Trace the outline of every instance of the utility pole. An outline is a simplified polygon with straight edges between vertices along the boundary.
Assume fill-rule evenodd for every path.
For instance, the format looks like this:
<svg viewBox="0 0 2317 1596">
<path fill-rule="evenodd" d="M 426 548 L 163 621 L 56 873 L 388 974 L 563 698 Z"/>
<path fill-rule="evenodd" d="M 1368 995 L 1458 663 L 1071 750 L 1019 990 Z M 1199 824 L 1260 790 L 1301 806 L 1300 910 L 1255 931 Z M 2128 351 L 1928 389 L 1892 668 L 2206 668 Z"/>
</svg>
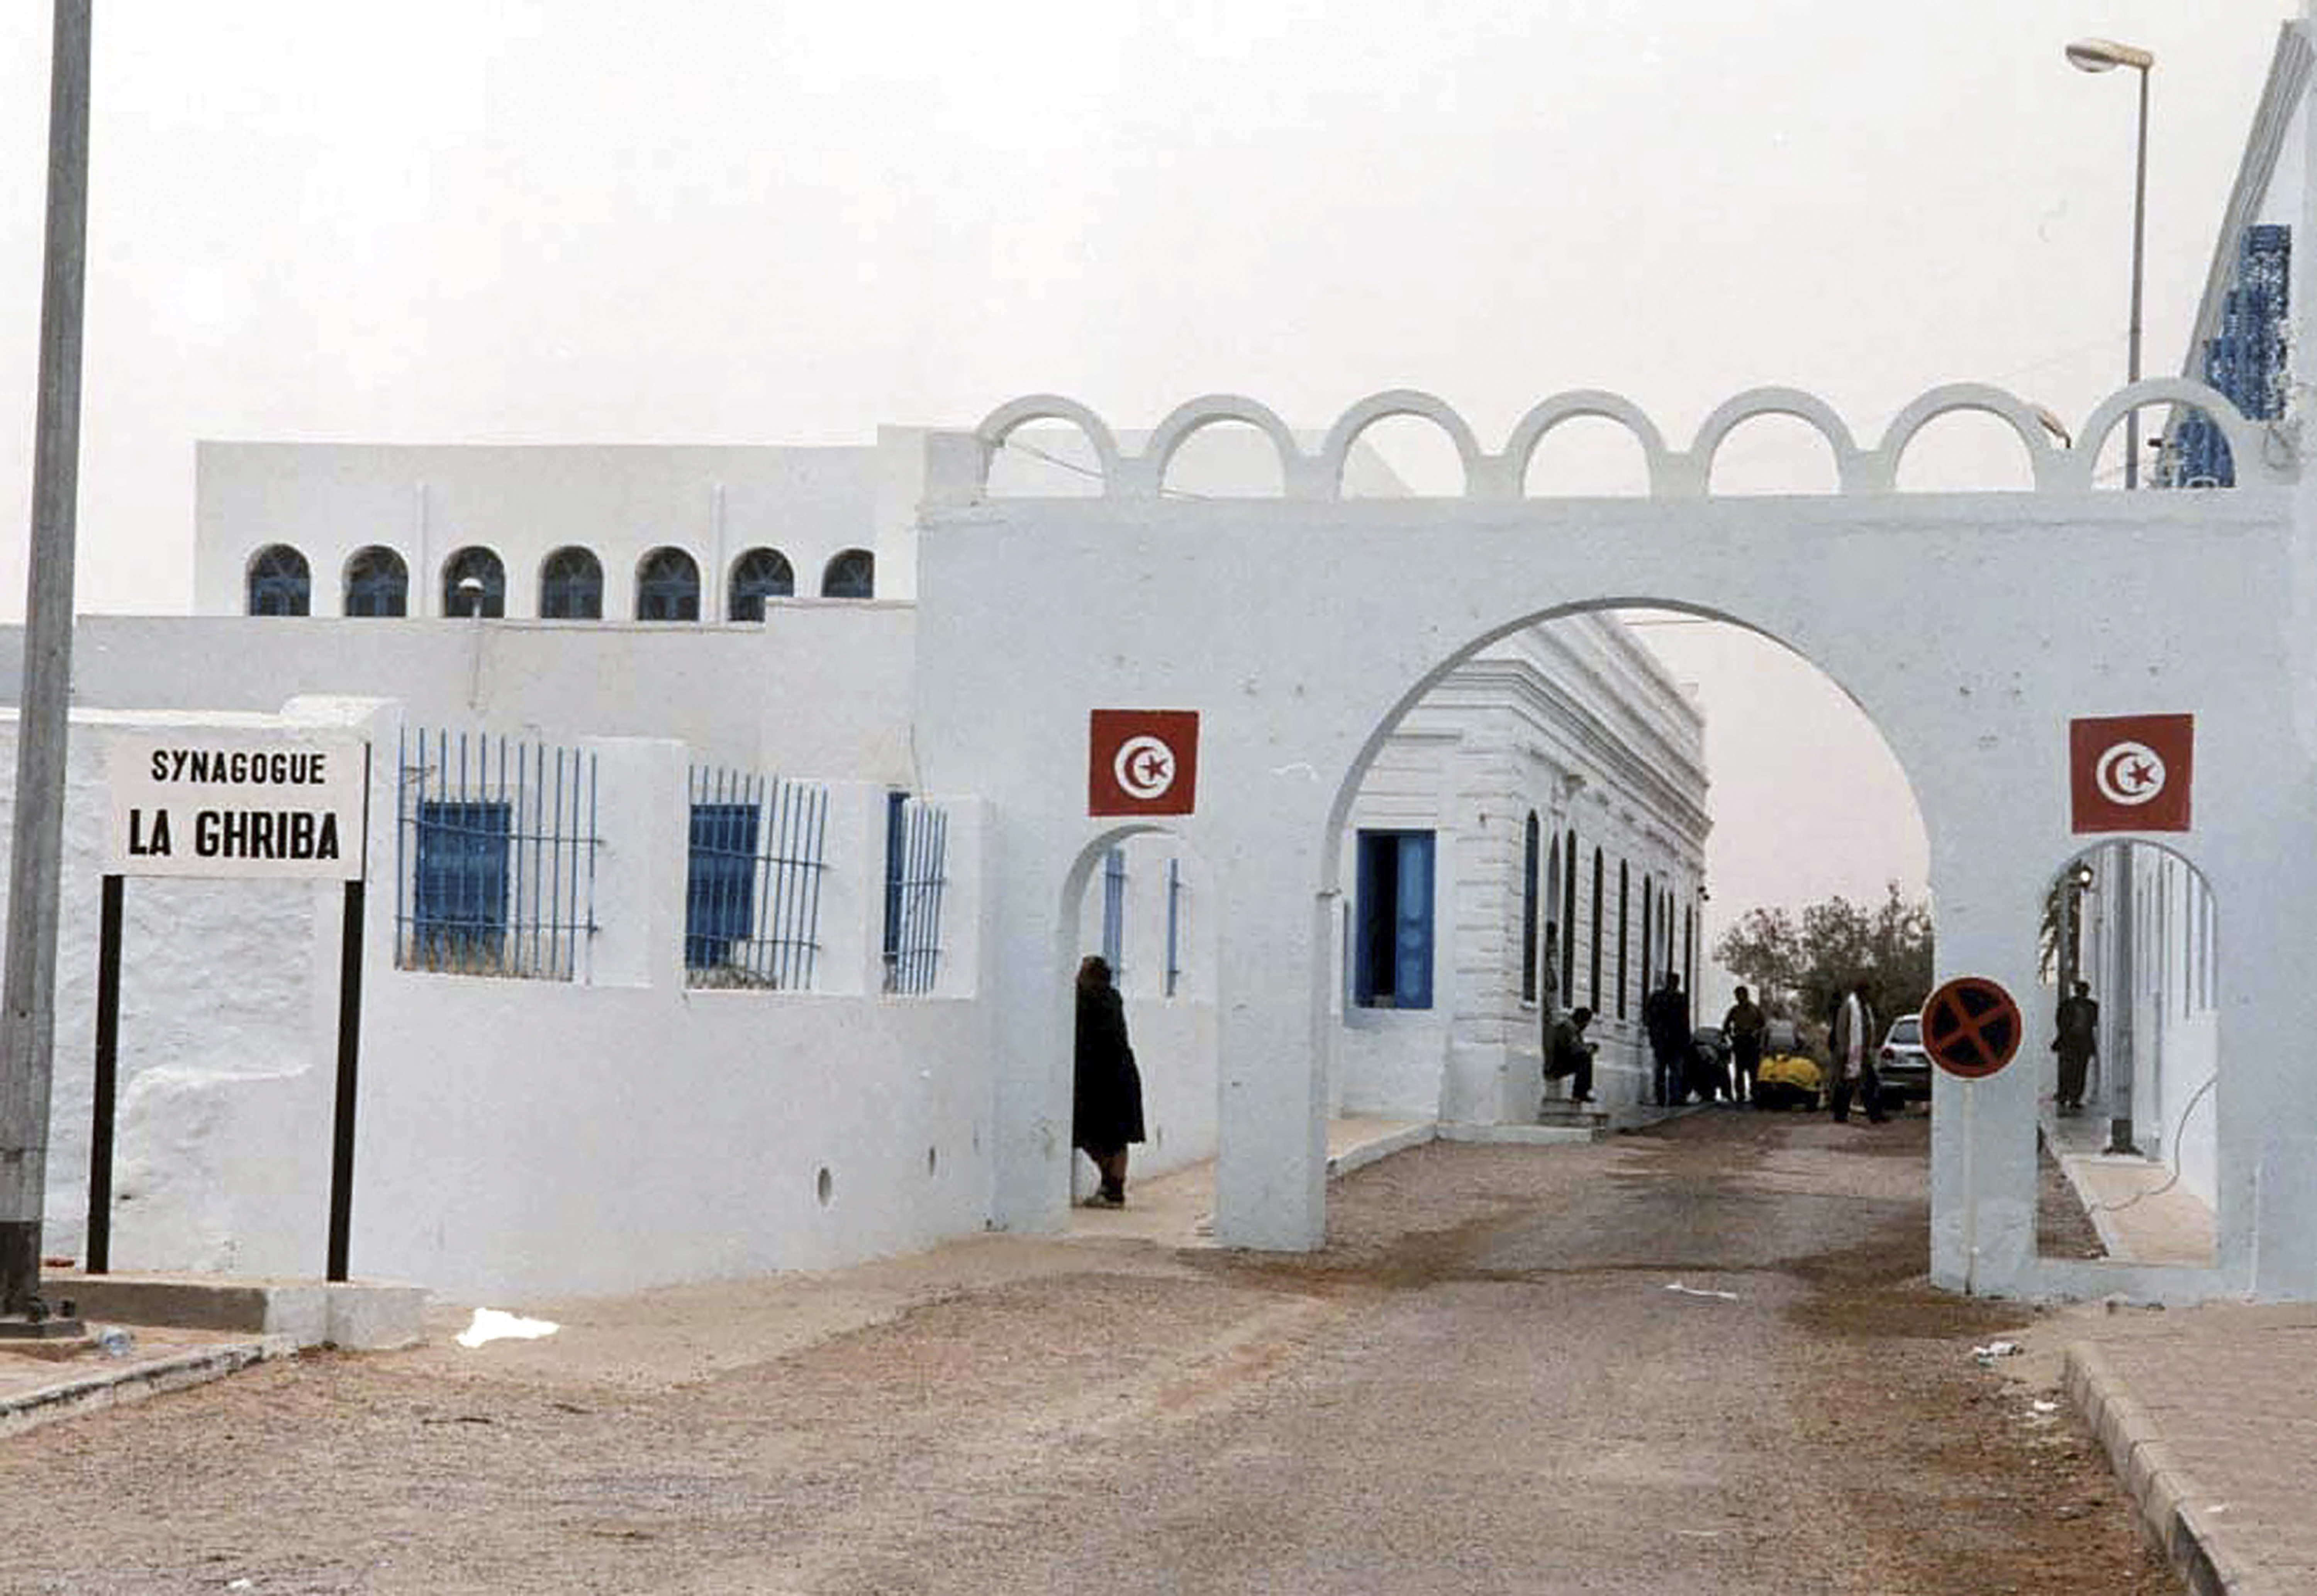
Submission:
<svg viewBox="0 0 2317 1596">
<path fill-rule="evenodd" d="M 55 973 L 70 679 L 86 221 L 92 0 L 55 0 L 43 281 L 30 557 L 4 987 L 0 994 L 0 1337 L 76 1333 L 79 1327 L 53 1317 L 40 1295 L 40 1253 L 53 1054 Z"/>
</svg>

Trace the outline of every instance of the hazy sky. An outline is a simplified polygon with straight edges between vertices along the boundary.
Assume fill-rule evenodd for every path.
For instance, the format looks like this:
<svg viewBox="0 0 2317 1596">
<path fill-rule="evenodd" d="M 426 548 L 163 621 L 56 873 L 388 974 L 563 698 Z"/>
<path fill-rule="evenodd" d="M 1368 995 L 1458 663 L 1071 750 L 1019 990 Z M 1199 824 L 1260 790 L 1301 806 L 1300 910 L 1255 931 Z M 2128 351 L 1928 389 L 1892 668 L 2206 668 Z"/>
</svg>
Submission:
<svg viewBox="0 0 2317 1596">
<path fill-rule="evenodd" d="M 1441 392 L 1495 441 L 1534 399 L 1567 386 L 1608 386 L 1633 397 L 1677 440 L 1740 387 L 1790 381 L 1824 393 L 1866 437 L 1924 387 L 1957 378 L 2000 380 L 2077 421 L 2123 374 L 2134 102 L 2130 74 L 2079 75 L 2060 56 L 2070 37 L 2101 32 L 2155 51 L 2147 368 L 2174 370 L 2286 0 L 1755 0 L 1060 1 L 1047 3 L 413 0 L 362 8 L 306 0 L 98 0 L 80 602 L 90 611 L 178 611 L 190 602 L 192 441 L 199 437 L 475 441 L 861 441 L 879 421 L 967 425 L 1016 392 L 1058 388 L 1136 428 L 1200 391 L 1248 391 L 1300 424 L 1323 425 L 1363 393 L 1405 383 Z M 20 613 L 30 470 L 49 6 L 8 0 L 0 67 L 0 616 Z M 1825 823 L 1719 763 L 1715 907 L 1921 877 L 1913 816 L 1857 817 L 1836 882 L 1783 890 Z M 1678 669 L 1704 682 L 1717 749 L 1734 745 L 1787 664 L 1704 631 L 1668 633 Z M 1812 454 L 1768 424 L 1732 442 L 1728 485 L 1769 488 L 1821 476 Z M 1838 691 L 1805 678 L 1768 718 L 1818 743 L 1870 737 Z M 1977 459 L 1963 429 L 1919 468 L 1965 472 Z"/>
</svg>

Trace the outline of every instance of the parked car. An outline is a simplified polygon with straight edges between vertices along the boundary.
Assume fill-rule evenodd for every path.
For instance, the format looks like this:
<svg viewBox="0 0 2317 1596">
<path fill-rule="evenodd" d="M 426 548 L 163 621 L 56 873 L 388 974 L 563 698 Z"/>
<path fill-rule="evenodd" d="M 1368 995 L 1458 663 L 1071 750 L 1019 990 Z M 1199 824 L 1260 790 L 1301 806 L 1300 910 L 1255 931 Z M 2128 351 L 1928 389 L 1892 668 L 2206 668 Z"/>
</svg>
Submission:
<svg viewBox="0 0 2317 1596">
<path fill-rule="evenodd" d="M 1876 1067 L 1884 1098 L 1894 1101 L 1909 1099 L 1928 1102 L 1931 1095 L 1931 1061 L 1920 1040 L 1919 1016 L 1910 1014 L 1894 1019 L 1877 1054 Z"/>
</svg>

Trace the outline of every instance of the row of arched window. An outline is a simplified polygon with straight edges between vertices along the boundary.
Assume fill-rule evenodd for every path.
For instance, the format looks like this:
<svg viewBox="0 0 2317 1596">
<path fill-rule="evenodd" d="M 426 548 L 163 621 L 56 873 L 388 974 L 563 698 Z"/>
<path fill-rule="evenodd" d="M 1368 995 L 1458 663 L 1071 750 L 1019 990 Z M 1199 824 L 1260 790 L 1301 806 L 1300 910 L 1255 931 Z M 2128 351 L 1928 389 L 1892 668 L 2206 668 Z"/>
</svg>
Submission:
<svg viewBox="0 0 2317 1596">
<path fill-rule="evenodd" d="M 1546 847 L 1540 817 L 1532 811 L 1525 825 L 1523 866 L 1522 997 L 1525 1002 L 1537 999 L 1541 980 L 1556 987 L 1563 1009 L 1576 1005 L 1579 983 L 1573 934 L 1578 920 L 1580 862 L 1578 836 L 1574 828 L 1551 840 L 1549 862 L 1541 857 Z M 1640 989 L 1646 995 L 1674 966 L 1677 951 L 1685 987 L 1695 1003 L 1695 905 L 1681 905 L 1680 938 L 1676 944 L 1674 890 L 1645 873 L 1641 882 Z M 1603 976 L 1606 897 L 1606 858 L 1597 845 L 1591 855 L 1588 1006 L 1599 1014 L 1607 1012 Z M 1620 860 L 1617 866 L 1615 1014 L 1622 1020 L 1631 1013 L 1633 885 L 1629 863 Z M 1538 958 L 1541 923 L 1543 959 Z M 1540 873 L 1544 876 L 1540 906 Z"/>
<path fill-rule="evenodd" d="M 697 562 L 684 549 L 663 546 L 645 555 L 636 567 L 633 616 L 637 620 L 695 621 L 702 618 L 702 581 Z M 604 618 L 604 580 L 602 562 L 591 550 L 575 546 L 554 550 L 540 564 L 538 615 L 542 619 L 599 620 Z M 405 559 L 391 548 L 375 545 L 360 549 L 346 562 L 341 613 L 350 617 L 402 617 L 409 612 L 409 574 Z M 441 571 L 442 615 L 500 619 L 505 614 L 506 578 L 504 564 L 496 551 L 479 546 L 461 548 L 445 559 Z M 297 548 L 278 543 L 259 550 L 246 567 L 246 614 L 304 616 L 311 613 L 311 575 L 308 560 Z M 794 596 L 795 576 L 789 560 L 776 549 L 756 547 L 734 560 L 725 589 L 724 620 L 761 622 L 768 599 Z M 865 600 L 874 596 L 874 556 L 868 550 L 852 548 L 834 556 L 821 573 L 821 597 Z"/>
</svg>

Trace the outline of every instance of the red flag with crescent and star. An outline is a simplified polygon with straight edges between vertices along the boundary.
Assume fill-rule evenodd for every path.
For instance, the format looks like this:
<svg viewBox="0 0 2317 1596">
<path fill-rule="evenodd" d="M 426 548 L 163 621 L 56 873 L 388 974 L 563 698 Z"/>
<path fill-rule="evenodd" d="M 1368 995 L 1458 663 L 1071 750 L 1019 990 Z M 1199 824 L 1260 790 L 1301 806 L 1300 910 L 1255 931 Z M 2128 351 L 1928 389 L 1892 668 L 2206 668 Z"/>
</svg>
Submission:
<svg viewBox="0 0 2317 1596">
<path fill-rule="evenodd" d="M 1095 709 L 1089 720 L 1088 815 L 1097 816 L 1193 814 L 1194 807 L 1200 716 L 1194 711 Z"/>
<path fill-rule="evenodd" d="M 2191 780 L 2193 771 L 2194 718 L 2187 714 L 2074 718 L 2070 734 L 2072 829 L 2074 833 L 2183 832 L 2191 829 Z"/>
</svg>

